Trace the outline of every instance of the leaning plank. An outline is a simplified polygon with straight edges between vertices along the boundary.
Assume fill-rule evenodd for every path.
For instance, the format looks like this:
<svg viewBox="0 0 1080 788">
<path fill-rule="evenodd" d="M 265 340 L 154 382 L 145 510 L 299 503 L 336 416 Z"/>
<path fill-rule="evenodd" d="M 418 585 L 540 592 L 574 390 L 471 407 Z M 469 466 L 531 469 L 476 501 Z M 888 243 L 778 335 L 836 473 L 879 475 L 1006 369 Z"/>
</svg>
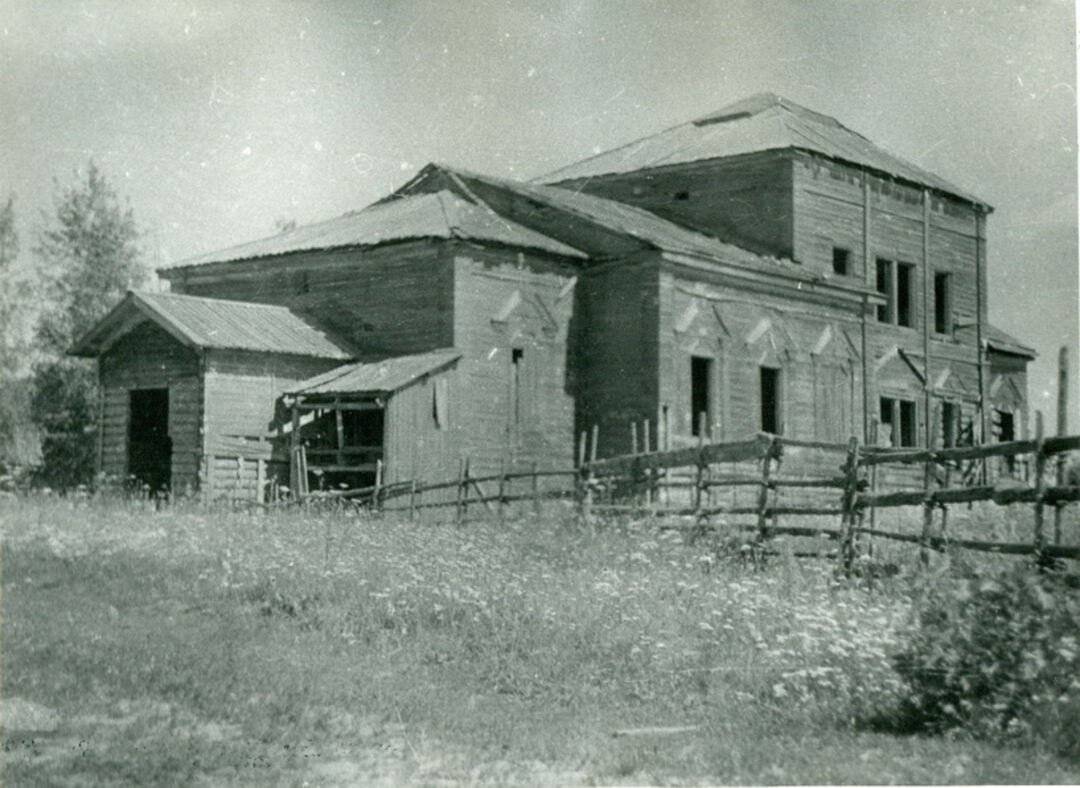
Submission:
<svg viewBox="0 0 1080 788">
<path fill-rule="evenodd" d="M 612 732 L 612 737 L 655 736 L 675 735 L 695 732 L 701 730 L 701 726 L 697 725 L 690 726 L 662 726 L 624 729 L 619 729 Z"/>
<path fill-rule="evenodd" d="M 918 491 L 902 491 L 898 492 L 861 494 L 857 496 L 856 506 L 881 508 L 918 505 L 926 503 L 939 504 L 950 504 L 983 501 L 992 501 L 1000 505 L 1034 502 L 1040 493 L 1032 487 L 1014 487 L 974 486 L 963 488 L 938 490 L 928 494 Z M 1072 486 L 1046 487 L 1043 493 L 1043 502 L 1050 504 L 1080 501 L 1080 487 Z"/>
</svg>

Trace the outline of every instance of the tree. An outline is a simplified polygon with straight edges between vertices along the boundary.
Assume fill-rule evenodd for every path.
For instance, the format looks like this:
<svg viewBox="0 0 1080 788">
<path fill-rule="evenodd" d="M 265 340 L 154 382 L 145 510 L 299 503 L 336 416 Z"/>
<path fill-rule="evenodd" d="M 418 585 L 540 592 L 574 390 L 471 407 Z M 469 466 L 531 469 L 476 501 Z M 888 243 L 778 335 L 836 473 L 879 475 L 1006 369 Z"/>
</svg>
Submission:
<svg viewBox="0 0 1080 788">
<path fill-rule="evenodd" d="M 34 250 L 39 266 L 37 295 L 42 306 L 35 332 L 35 344 L 41 355 L 33 369 L 32 417 L 45 436 L 42 445 L 43 460 L 37 481 L 55 488 L 65 488 L 92 481 L 97 427 L 97 383 L 92 364 L 65 356 L 67 349 L 113 307 L 128 289 L 141 284 L 146 276 L 138 243 L 140 234 L 130 207 L 121 203 L 117 194 L 91 160 L 80 182 L 57 193 L 53 215 L 44 215 Z"/>
<path fill-rule="evenodd" d="M 20 247 L 15 218 L 14 197 L 10 195 L 0 213 L 0 343 L 0 414 L 0 474 L 8 480 L 24 476 L 24 472 L 40 460 L 40 438 L 31 420 L 29 380 L 25 376 L 23 358 L 23 334 L 18 321 L 24 314 L 23 283 L 16 280 L 15 267 Z"/>
</svg>

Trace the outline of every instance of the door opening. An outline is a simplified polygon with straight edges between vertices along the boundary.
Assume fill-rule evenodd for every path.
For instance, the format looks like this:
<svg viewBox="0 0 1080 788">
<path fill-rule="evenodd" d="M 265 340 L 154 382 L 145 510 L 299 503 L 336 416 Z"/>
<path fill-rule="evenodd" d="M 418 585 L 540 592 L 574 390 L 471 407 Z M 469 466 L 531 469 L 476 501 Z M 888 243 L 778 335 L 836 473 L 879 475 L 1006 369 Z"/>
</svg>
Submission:
<svg viewBox="0 0 1080 788">
<path fill-rule="evenodd" d="M 171 476 L 171 441 L 168 432 L 169 393 L 167 388 L 131 390 L 129 396 L 128 475 L 152 493 L 168 492 Z"/>
</svg>

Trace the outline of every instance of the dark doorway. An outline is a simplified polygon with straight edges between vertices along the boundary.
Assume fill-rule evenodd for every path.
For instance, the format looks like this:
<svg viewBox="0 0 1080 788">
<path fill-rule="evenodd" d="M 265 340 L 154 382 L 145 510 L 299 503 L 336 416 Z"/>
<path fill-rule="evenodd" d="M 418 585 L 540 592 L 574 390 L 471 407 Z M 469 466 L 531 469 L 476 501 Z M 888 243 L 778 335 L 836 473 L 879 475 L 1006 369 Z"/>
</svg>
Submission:
<svg viewBox="0 0 1080 788">
<path fill-rule="evenodd" d="M 707 437 L 711 427 L 711 394 L 712 360 L 704 357 L 691 356 L 691 434 L 696 437 Z"/>
<path fill-rule="evenodd" d="M 760 374 L 761 429 L 765 432 L 778 435 L 782 433 L 780 378 L 780 370 L 768 367 L 760 367 Z"/>
<path fill-rule="evenodd" d="M 168 434 L 169 397 L 167 388 L 132 390 L 130 396 L 128 447 L 128 474 L 152 493 L 166 492 L 169 488 L 171 471 L 171 440 Z"/>
</svg>

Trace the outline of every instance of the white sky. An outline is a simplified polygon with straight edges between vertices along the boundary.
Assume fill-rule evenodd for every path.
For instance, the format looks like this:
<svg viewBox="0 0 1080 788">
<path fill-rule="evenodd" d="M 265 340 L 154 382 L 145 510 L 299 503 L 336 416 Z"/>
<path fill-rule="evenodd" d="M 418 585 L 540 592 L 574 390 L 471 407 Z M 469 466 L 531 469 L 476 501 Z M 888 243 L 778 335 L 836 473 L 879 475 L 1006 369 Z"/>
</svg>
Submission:
<svg viewBox="0 0 1080 788">
<path fill-rule="evenodd" d="M 667 2 L 483 0 L 456 2 L 125 2 L 0 0 L 0 197 L 15 191 L 25 250 L 40 208 L 50 207 L 54 180 L 70 183 L 73 171 L 92 156 L 132 205 L 146 236 L 149 262 L 155 266 L 275 232 L 275 220 L 315 221 L 365 206 L 434 160 L 500 176 L 526 178 L 700 115 L 751 93 L 769 90 L 832 116 L 886 148 L 978 195 L 997 208 L 988 223 L 991 321 L 1040 350 L 1028 387 L 1033 406 L 1054 415 L 1056 348 L 1068 343 L 1075 375 L 1078 325 L 1075 12 L 1065 0 L 865 0 Z"/>
</svg>

